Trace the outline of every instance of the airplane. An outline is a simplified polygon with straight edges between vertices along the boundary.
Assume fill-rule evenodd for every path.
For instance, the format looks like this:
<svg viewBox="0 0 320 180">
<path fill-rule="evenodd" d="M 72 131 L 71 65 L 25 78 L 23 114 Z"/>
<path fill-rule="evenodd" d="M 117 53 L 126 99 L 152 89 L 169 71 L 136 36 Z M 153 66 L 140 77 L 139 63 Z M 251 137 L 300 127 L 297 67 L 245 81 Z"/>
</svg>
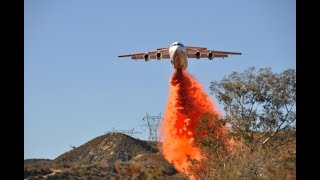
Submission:
<svg viewBox="0 0 320 180">
<path fill-rule="evenodd" d="M 227 55 L 241 55 L 241 53 L 235 52 L 229 52 L 221 51 L 209 50 L 205 47 L 185 46 L 181 43 L 179 42 L 175 42 L 171 44 L 169 48 L 158 48 L 154 51 L 152 51 L 141 53 L 130 54 L 122 55 L 117 56 L 120 57 L 131 57 L 131 59 L 138 60 L 143 59 L 146 61 L 153 59 L 161 60 L 162 59 L 171 59 L 171 63 L 174 69 L 181 70 L 186 70 L 188 65 L 188 58 L 194 58 L 198 59 L 203 58 L 208 58 L 209 60 L 213 60 L 213 58 L 224 58 L 229 56 Z"/>
</svg>

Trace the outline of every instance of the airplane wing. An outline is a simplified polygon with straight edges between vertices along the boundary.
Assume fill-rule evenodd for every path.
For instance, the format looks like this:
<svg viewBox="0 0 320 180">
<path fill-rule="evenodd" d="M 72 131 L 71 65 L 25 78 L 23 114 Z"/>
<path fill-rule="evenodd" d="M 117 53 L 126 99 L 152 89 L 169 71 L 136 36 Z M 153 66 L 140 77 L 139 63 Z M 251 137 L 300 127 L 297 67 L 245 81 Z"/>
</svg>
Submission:
<svg viewBox="0 0 320 180">
<path fill-rule="evenodd" d="M 213 55 L 213 58 L 224 58 L 229 56 L 225 54 L 226 55 Z M 197 58 L 195 53 L 191 54 L 187 54 L 188 56 L 188 58 Z M 200 58 L 208 58 L 208 55 L 206 54 L 202 54 L 201 53 Z"/>
<path fill-rule="evenodd" d="M 188 58 L 208 58 L 210 52 L 212 56 L 211 60 L 213 58 L 224 58 L 229 56 L 227 55 L 241 55 L 241 53 L 235 52 L 219 51 L 211 50 L 207 50 L 207 48 L 203 47 L 186 46 L 186 49 Z M 196 53 L 199 52 L 198 55 L 198 57 Z M 200 52 L 200 57 L 199 55 Z"/>
<path fill-rule="evenodd" d="M 196 50 L 194 49 L 199 50 L 207 50 L 207 48 L 203 47 L 187 46 L 185 46 L 187 50 Z"/>
<path fill-rule="evenodd" d="M 155 59 L 161 60 L 159 59 L 167 59 L 171 58 L 169 56 L 169 49 L 167 48 L 159 48 L 155 51 L 152 51 L 140 53 L 129 54 L 121 55 L 117 56 L 120 57 L 131 57 L 131 59 L 138 60 L 142 59 L 146 60 Z M 161 54 L 161 58 L 157 57 L 157 53 L 159 53 Z M 147 54 L 147 59 L 146 57 Z"/>
</svg>

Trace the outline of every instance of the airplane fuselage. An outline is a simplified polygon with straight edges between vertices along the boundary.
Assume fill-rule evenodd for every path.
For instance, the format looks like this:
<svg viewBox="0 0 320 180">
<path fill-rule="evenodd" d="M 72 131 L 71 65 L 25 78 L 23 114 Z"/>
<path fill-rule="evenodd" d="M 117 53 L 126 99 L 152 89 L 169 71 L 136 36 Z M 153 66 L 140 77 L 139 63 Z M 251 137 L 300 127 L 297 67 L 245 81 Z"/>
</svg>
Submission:
<svg viewBox="0 0 320 180">
<path fill-rule="evenodd" d="M 169 54 L 171 61 L 171 63 L 174 69 L 179 69 L 186 70 L 188 65 L 187 54 L 186 49 L 183 44 L 182 44 L 178 42 L 174 42 L 169 48 Z"/>
</svg>

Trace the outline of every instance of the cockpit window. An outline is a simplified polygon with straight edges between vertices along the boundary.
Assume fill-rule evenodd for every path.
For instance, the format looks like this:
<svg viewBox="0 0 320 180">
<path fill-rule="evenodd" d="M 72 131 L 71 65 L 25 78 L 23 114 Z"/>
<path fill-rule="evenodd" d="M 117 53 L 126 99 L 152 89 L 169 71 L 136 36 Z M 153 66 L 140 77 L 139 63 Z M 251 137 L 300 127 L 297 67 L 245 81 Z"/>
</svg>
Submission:
<svg viewBox="0 0 320 180">
<path fill-rule="evenodd" d="M 180 43 L 177 43 L 177 45 L 184 47 L 184 45 Z"/>
<path fill-rule="evenodd" d="M 185 46 L 181 43 L 173 43 L 170 47 L 178 45 L 183 47 Z"/>
</svg>

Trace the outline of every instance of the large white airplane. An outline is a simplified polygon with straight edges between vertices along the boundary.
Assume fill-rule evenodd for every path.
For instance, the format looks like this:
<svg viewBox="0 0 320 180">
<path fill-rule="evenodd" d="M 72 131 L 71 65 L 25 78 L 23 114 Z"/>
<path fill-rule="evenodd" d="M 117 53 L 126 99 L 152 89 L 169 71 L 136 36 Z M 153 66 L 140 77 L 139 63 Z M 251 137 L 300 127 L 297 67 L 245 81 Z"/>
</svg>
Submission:
<svg viewBox="0 0 320 180">
<path fill-rule="evenodd" d="M 203 58 L 209 58 L 207 59 L 211 60 L 214 58 L 223 58 L 228 57 L 229 54 L 234 55 L 241 55 L 241 53 L 235 52 L 216 51 L 214 50 L 206 50 L 208 49 L 203 47 L 185 46 L 179 42 L 175 42 L 168 48 L 160 48 L 156 49 L 158 50 L 141 53 L 129 54 L 117 56 L 120 57 L 130 57 L 135 60 L 145 59 L 143 60 L 148 61 L 151 59 L 155 59 L 159 60 L 164 59 L 171 59 L 171 63 L 174 69 L 179 69 L 186 70 L 187 66 L 188 66 L 188 62 L 187 58 L 194 58 L 198 59 Z"/>
</svg>

